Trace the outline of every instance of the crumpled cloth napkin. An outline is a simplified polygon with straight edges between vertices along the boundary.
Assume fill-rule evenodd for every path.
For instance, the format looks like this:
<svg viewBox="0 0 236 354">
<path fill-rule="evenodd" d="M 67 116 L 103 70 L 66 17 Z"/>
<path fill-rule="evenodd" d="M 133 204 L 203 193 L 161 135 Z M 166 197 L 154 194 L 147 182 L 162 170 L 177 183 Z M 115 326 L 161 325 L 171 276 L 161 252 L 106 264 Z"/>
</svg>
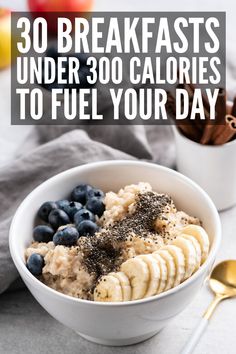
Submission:
<svg viewBox="0 0 236 354">
<path fill-rule="evenodd" d="M 19 153 L 15 160 L 0 168 L 0 282 L 0 293 L 4 292 L 17 278 L 18 274 L 10 255 L 8 243 L 8 236 L 11 220 L 17 208 L 24 198 L 38 185 L 50 177 L 64 170 L 87 163 L 96 161 L 118 159 L 143 159 L 171 167 L 173 166 L 175 158 L 174 146 L 172 132 L 170 126 L 144 126 L 140 125 L 114 126 L 109 125 L 99 126 L 90 125 L 84 126 L 77 125 L 59 126 L 35 126 L 30 135 L 21 148 Z M 103 114 L 109 116 L 113 113 L 113 108 L 107 106 L 107 101 L 100 98 L 98 111 L 103 111 Z M 104 113 L 104 103 L 106 108 Z"/>
</svg>

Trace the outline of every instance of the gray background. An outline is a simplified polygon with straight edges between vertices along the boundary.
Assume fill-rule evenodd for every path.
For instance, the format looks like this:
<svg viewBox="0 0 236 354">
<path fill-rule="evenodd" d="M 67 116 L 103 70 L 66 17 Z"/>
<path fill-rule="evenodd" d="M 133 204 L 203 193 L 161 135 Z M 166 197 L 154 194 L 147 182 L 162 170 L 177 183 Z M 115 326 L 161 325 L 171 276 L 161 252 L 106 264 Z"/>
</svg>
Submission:
<svg viewBox="0 0 236 354">
<path fill-rule="evenodd" d="M 193 301 L 191 305 L 167 326 L 160 334 L 141 344 L 134 346 L 122 348 L 107 348 L 87 342 L 71 331 L 51 318 L 37 303 L 27 291 L 22 291 L 7 293 L 0 296 L 0 353 L 13 354 L 33 353 L 38 354 L 46 353 L 117 354 L 123 353 L 148 354 L 173 354 L 178 353 L 213 296 L 205 285 L 202 290 Z M 104 0 L 96 2 L 95 9 L 99 11 L 199 11 L 227 11 L 227 87 L 231 97 L 236 91 L 236 56 L 235 41 L 236 23 L 235 19 L 236 11 L 236 3 L 232 0 L 223 1 L 215 0 L 211 1 L 187 0 L 171 0 L 163 2 L 154 0 L 147 0 L 143 1 L 137 0 L 123 0 L 115 1 Z M 226 300 L 218 309 L 201 341 L 196 349 L 195 354 L 235 354 L 236 342 L 235 332 L 236 322 L 236 300 Z M 0 109 L 1 113 L 0 124 L 0 164 L 5 165 L 16 154 L 19 145 L 30 131 L 31 127 L 10 126 L 10 70 L 0 71 Z M 236 207 L 221 213 L 221 218 L 223 225 L 223 241 L 216 261 L 228 258 L 235 258 L 236 244 L 236 226 L 235 222 L 236 214 Z M 0 6 L 10 6 L 18 10 L 25 10 L 25 2 L 21 0 L 0 0 Z"/>
</svg>

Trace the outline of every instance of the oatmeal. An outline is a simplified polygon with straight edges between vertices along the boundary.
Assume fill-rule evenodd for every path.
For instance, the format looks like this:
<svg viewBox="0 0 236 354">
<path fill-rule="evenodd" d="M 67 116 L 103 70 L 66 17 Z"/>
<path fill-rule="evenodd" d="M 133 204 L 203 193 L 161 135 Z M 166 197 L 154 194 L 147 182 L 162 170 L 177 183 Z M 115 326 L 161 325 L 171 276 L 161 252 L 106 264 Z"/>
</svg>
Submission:
<svg viewBox="0 0 236 354">
<path fill-rule="evenodd" d="M 136 185 L 134 184 L 123 187 L 125 188 L 120 189 L 118 193 L 110 192 L 106 193 L 104 201 L 106 208 L 102 218 L 102 223 L 104 226 L 113 224 L 116 221 L 120 221 L 127 213 L 131 212 L 136 200 L 138 194 L 153 190 L 149 183 L 140 182 Z"/>
<path fill-rule="evenodd" d="M 202 262 L 202 254 L 201 249 L 209 250 L 209 241 L 204 229 L 200 225 L 200 220 L 183 212 L 177 210 L 172 199 L 169 195 L 157 193 L 148 183 L 141 183 L 125 186 L 116 193 L 112 191 L 105 194 L 101 191 L 91 186 L 84 184 L 77 186 L 72 192 L 70 201 L 46 202 L 40 207 L 38 215 L 44 223 L 35 227 L 33 233 L 35 241 L 25 250 L 26 264 L 28 269 L 44 283 L 48 286 L 67 295 L 89 300 L 104 301 L 118 301 L 133 300 L 147 296 L 151 296 L 177 285 L 197 270 Z M 160 279 L 152 281 L 150 275 L 155 268 Z M 124 287 L 130 294 L 130 298 L 124 297 Z M 192 252 L 191 256 L 185 252 L 188 248 Z M 142 278 L 142 274 L 148 275 L 148 279 Z M 52 240 L 48 241 L 49 235 L 53 235 Z M 116 290 L 120 285 L 120 289 L 116 295 Z M 172 278 L 168 278 L 171 270 Z M 188 265 L 194 264 L 193 269 Z"/>
</svg>

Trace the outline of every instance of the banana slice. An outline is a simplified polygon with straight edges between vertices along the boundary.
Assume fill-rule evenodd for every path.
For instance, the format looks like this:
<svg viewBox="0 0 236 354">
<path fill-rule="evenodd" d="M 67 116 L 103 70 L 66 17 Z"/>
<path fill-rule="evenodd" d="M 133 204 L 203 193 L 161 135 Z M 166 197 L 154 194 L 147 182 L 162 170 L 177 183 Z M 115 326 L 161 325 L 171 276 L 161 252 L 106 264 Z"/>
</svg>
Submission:
<svg viewBox="0 0 236 354">
<path fill-rule="evenodd" d="M 174 283 L 174 287 L 178 285 L 183 281 L 185 273 L 185 258 L 182 249 L 174 245 L 168 245 L 163 248 L 163 249 L 168 251 L 172 256 L 174 260 L 176 269 L 176 274 Z"/>
<path fill-rule="evenodd" d="M 136 257 L 139 258 L 143 260 L 147 265 L 149 269 L 150 275 L 150 279 L 146 294 L 145 293 L 145 297 L 149 297 L 157 294 L 158 286 L 159 288 L 160 276 L 160 268 L 159 264 L 155 258 L 150 254 L 146 254 L 148 255 L 140 255 Z"/>
<path fill-rule="evenodd" d="M 159 263 L 160 269 L 160 279 L 159 286 L 157 290 L 157 294 L 163 292 L 166 286 L 167 280 L 167 266 L 166 262 L 159 254 L 155 252 L 156 253 L 152 253 L 152 257 L 154 257 L 157 261 Z"/>
<path fill-rule="evenodd" d="M 121 286 L 119 280 L 115 277 L 111 275 L 106 275 L 101 278 L 98 283 L 94 291 L 94 299 L 95 301 L 104 302 L 118 302 L 123 301 L 122 292 Z"/>
<path fill-rule="evenodd" d="M 124 272 L 113 272 L 108 274 L 111 275 L 115 277 L 119 280 L 121 286 L 122 292 L 123 301 L 130 301 L 131 299 L 131 286 L 128 278 Z"/>
<path fill-rule="evenodd" d="M 174 285 L 176 272 L 174 260 L 171 254 L 166 250 L 163 250 L 161 249 L 153 253 L 159 255 L 165 260 L 167 267 L 167 278 L 166 285 L 164 289 L 164 291 L 165 291 L 173 287 Z"/>
<path fill-rule="evenodd" d="M 201 264 L 201 256 L 202 258 L 201 248 L 199 242 L 198 243 L 197 239 L 190 235 L 181 234 L 181 237 L 185 237 L 184 238 L 191 241 L 195 249 L 196 253 L 196 267 L 194 271 L 198 270 Z"/>
<path fill-rule="evenodd" d="M 150 277 L 150 273 L 147 264 L 142 260 L 136 257 L 129 259 L 122 264 L 121 267 L 121 271 L 124 272 L 129 279 L 131 286 L 132 290 L 131 299 L 133 300 L 142 299 L 145 295 L 147 291 L 149 283 Z"/>
<path fill-rule="evenodd" d="M 209 251 L 209 239 L 208 235 L 205 230 L 201 226 L 195 225 L 187 225 L 187 226 L 183 228 L 182 232 L 185 234 L 187 234 L 192 236 L 195 238 L 196 238 L 200 245 L 202 254 L 201 261 L 201 265 L 205 261 L 208 255 Z"/>
<path fill-rule="evenodd" d="M 183 252 L 185 257 L 185 273 L 184 280 L 190 277 L 193 273 L 196 267 L 197 261 L 197 257 L 195 249 L 191 241 L 190 241 L 186 239 L 181 236 L 178 236 L 173 242 L 172 244 L 182 249 Z"/>
</svg>

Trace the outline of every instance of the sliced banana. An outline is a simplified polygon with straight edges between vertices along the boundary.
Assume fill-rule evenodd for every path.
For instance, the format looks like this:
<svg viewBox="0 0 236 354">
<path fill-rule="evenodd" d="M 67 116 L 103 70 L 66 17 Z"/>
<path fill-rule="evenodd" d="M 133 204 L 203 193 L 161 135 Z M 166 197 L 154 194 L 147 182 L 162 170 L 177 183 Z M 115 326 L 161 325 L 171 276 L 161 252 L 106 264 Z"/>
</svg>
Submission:
<svg viewBox="0 0 236 354">
<path fill-rule="evenodd" d="M 205 261 L 208 255 L 209 251 L 209 239 L 208 235 L 205 230 L 201 226 L 195 225 L 188 225 L 184 227 L 182 231 L 185 234 L 187 234 L 192 236 L 196 238 L 200 245 L 202 254 L 201 260 L 201 264 Z"/>
<path fill-rule="evenodd" d="M 150 254 L 146 254 L 148 255 L 140 255 L 136 257 L 139 258 L 143 260 L 147 265 L 149 269 L 150 274 L 150 278 L 149 283 L 145 297 L 149 297 L 157 294 L 158 286 L 159 288 L 160 276 L 160 267 L 158 261 Z"/>
<path fill-rule="evenodd" d="M 152 253 L 152 257 L 154 257 L 157 261 L 159 263 L 160 269 L 160 279 L 159 286 L 157 290 L 157 294 L 163 292 L 166 286 L 167 280 L 167 265 L 165 260 L 156 252 L 154 253 Z"/>
<path fill-rule="evenodd" d="M 95 301 L 106 302 L 118 302 L 123 301 L 122 290 L 120 283 L 120 281 L 115 277 L 109 274 L 110 275 L 103 276 L 99 281 L 94 291 L 94 299 Z"/>
<path fill-rule="evenodd" d="M 168 245 L 163 248 L 163 249 L 168 251 L 172 256 L 174 260 L 176 269 L 176 274 L 174 283 L 174 287 L 178 285 L 184 280 L 185 272 L 185 258 L 182 249 L 174 245 Z"/>
<path fill-rule="evenodd" d="M 131 299 L 131 287 L 129 279 L 124 272 L 113 272 L 108 274 L 111 275 L 115 277 L 119 280 L 121 286 L 122 292 L 123 301 L 130 301 Z"/>
<path fill-rule="evenodd" d="M 201 264 L 201 256 L 202 258 L 201 248 L 199 242 L 198 243 L 197 239 L 190 235 L 181 234 L 181 236 L 185 238 L 186 239 L 191 241 L 195 249 L 196 253 L 196 266 L 194 271 L 198 270 Z"/>
<path fill-rule="evenodd" d="M 181 236 L 178 236 L 173 242 L 172 244 L 182 249 L 183 252 L 185 257 L 185 273 L 184 280 L 190 277 L 193 273 L 197 263 L 197 257 L 195 249 L 191 241 L 190 241 L 186 239 Z"/>
<path fill-rule="evenodd" d="M 166 261 L 167 269 L 167 278 L 166 285 L 164 289 L 164 291 L 165 291 L 173 287 L 174 285 L 175 278 L 176 272 L 174 260 L 172 256 L 167 250 L 162 250 L 162 249 L 155 252 L 154 253 L 154 254 L 158 254 Z"/>
<path fill-rule="evenodd" d="M 129 279 L 131 285 L 132 291 L 131 299 L 133 300 L 142 299 L 145 295 L 147 291 L 150 278 L 150 273 L 147 264 L 142 260 L 136 257 L 129 259 L 122 264 L 121 267 L 121 271 L 124 272 Z"/>
</svg>

